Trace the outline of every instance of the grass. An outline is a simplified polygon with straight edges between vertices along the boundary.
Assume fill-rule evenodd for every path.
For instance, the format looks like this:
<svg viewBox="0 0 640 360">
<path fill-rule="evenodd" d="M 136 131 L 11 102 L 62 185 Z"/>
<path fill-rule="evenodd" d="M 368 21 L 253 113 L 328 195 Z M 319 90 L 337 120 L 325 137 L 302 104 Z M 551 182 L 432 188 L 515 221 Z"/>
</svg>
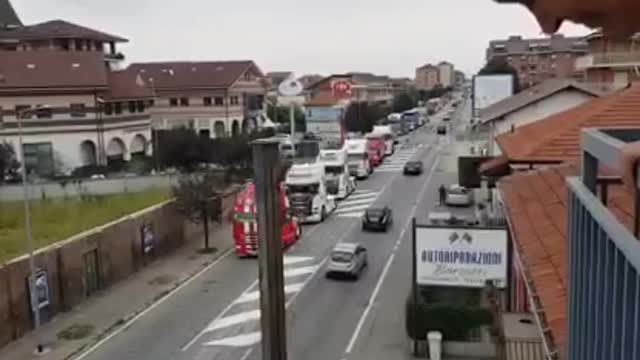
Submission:
<svg viewBox="0 0 640 360">
<path fill-rule="evenodd" d="M 58 199 L 31 202 L 32 222 L 32 230 L 36 248 L 40 248 L 68 238 L 79 233 L 115 220 L 129 214 L 169 199 L 170 195 L 166 190 L 154 190 L 144 192 L 104 196 L 93 196 L 83 199 L 78 198 Z M 24 221 L 24 206 L 22 202 L 0 202 L 0 263 L 26 253 L 26 240 Z"/>
</svg>

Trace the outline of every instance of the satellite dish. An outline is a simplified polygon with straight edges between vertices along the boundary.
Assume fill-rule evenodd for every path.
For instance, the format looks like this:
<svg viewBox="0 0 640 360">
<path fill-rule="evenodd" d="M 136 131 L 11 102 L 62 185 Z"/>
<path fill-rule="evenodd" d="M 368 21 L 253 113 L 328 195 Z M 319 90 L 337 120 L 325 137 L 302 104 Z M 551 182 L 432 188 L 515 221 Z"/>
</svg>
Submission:
<svg viewBox="0 0 640 360">
<path fill-rule="evenodd" d="M 294 79 L 287 79 L 280 84 L 278 88 L 280 94 L 284 96 L 291 96 L 291 97 L 299 95 L 303 90 L 303 85 L 298 81 Z"/>
</svg>

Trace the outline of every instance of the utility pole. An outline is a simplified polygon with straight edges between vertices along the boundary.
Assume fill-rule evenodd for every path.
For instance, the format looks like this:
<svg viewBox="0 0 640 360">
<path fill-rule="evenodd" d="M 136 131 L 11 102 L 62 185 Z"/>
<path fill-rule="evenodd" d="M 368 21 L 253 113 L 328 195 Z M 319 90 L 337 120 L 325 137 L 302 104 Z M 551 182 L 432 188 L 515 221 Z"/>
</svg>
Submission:
<svg viewBox="0 0 640 360">
<path fill-rule="evenodd" d="M 291 137 L 292 141 L 293 141 L 295 133 L 295 105 L 293 101 L 290 104 L 290 129 Z"/>
<path fill-rule="evenodd" d="M 280 167 L 278 142 L 271 139 L 263 139 L 252 142 L 257 206 L 259 257 L 259 274 L 261 322 L 261 344 L 263 360 L 286 360 L 286 323 L 283 266 L 280 220 L 281 211 L 278 192 Z"/>
</svg>

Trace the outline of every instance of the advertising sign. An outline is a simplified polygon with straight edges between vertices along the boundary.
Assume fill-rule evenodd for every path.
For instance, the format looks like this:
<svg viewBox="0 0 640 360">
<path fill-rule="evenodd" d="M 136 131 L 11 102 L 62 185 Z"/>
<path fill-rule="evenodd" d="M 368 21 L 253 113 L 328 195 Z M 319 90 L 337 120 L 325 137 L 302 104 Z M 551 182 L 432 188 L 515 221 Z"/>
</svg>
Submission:
<svg viewBox="0 0 640 360">
<path fill-rule="evenodd" d="M 316 106 L 312 107 L 307 107 L 306 112 L 306 120 L 312 122 L 340 122 L 342 118 L 343 109 L 338 107 L 328 106 L 324 107 Z"/>
<path fill-rule="evenodd" d="M 46 307 L 50 304 L 50 300 L 48 282 L 47 274 L 46 270 L 41 269 L 37 270 L 33 276 L 28 279 L 29 290 L 33 289 L 35 297 L 35 304 L 31 304 L 36 306 L 38 310 L 42 309 Z M 32 305 L 32 311 L 36 311 L 35 310 Z"/>
<path fill-rule="evenodd" d="M 506 229 L 463 228 L 423 227 L 415 227 L 415 242 L 416 282 L 420 285 L 429 285 L 463 287 L 485 287 L 487 281 L 491 280 L 499 288 L 506 287 L 508 257 L 507 248 L 507 234 Z"/>
<path fill-rule="evenodd" d="M 154 236 L 151 224 L 144 224 L 141 228 L 142 244 L 143 248 L 143 252 L 144 254 L 148 254 L 152 252 L 154 248 L 155 237 Z"/>
<path fill-rule="evenodd" d="M 505 74 L 498 75 L 479 75 L 474 77 L 473 86 L 473 98 L 474 110 L 478 111 L 488 107 L 501 100 L 513 95 L 514 91 L 513 86 L 513 75 Z"/>
<path fill-rule="evenodd" d="M 344 80 L 340 80 L 332 83 L 333 96 L 340 99 L 351 98 L 352 94 L 351 87 L 351 83 L 348 81 Z"/>
</svg>

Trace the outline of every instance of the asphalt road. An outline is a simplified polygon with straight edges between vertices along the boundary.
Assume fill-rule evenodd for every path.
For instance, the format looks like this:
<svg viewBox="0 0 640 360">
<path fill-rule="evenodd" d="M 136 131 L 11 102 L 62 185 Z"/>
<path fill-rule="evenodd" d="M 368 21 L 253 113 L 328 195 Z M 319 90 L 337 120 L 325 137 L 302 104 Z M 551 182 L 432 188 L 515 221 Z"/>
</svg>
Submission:
<svg viewBox="0 0 640 360">
<path fill-rule="evenodd" d="M 366 315 L 375 313 L 375 302 L 369 301 L 379 292 L 383 294 L 388 285 L 383 281 L 387 273 L 397 272 L 398 260 L 404 258 L 397 253 L 405 247 L 411 234 L 409 221 L 413 215 L 426 219 L 429 210 L 433 207 L 440 182 L 451 182 L 435 171 L 441 147 L 439 139 L 424 128 L 408 136 L 408 143 L 403 138 L 395 154 L 382 165 L 368 180 L 359 182 L 357 192 L 339 204 L 337 211 L 322 224 L 305 226 L 303 238 L 286 252 L 285 259 L 285 277 L 288 311 L 288 347 L 290 359 L 343 359 L 351 342 L 351 351 L 359 350 L 359 338 L 370 320 Z M 147 312 L 127 328 L 75 359 L 107 360 L 210 359 L 240 360 L 259 359 L 259 322 L 257 276 L 257 263 L 255 259 L 237 259 L 232 253 L 183 288 L 175 295 Z M 340 281 L 328 280 L 322 277 L 324 262 L 331 248 L 338 242 L 361 242 L 368 248 L 369 266 L 358 281 Z M 365 233 L 360 230 L 360 214 L 370 204 L 390 206 L 394 212 L 394 224 L 388 233 Z M 403 177 L 400 166 L 408 159 L 423 159 L 426 173 L 419 177 Z M 411 266 L 403 259 L 404 266 Z"/>
</svg>

